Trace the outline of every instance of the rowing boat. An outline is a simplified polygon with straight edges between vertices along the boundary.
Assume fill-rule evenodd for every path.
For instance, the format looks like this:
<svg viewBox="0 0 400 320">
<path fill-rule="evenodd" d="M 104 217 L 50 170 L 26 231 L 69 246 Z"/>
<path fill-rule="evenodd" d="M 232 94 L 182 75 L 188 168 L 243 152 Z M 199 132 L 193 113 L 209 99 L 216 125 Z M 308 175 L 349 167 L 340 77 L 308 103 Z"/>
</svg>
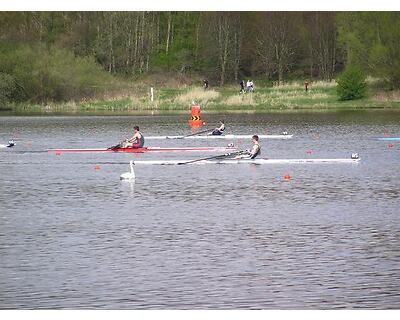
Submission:
<svg viewBox="0 0 400 320">
<path fill-rule="evenodd" d="M 213 160 L 201 160 L 194 162 L 191 160 L 185 159 L 187 160 L 142 160 L 133 162 L 136 165 L 166 165 L 191 164 L 259 164 L 257 165 L 266 164 L 294 164 L 313 163 L 317 164 L 322 163 L 358 163 L 360 160 L 360 158 L 355 159 L 351 158 L 342 158 L 320 159 L 272 159 L 261 158 L 257 159 L 235 159 Z"/>
<path fill-rule="evenodd" d="M 228 134 L 224 135 L 203 135 L 181 136 L 149 136 L 145 138 L 146 140 L 151 139 L 151 140 L 174 139 L 251 139 L 253 135 L 241 135 Z M 259 139 L 290 139 L 294 136 L 291 134 L 283 134 L 279 135 L 258 135 Z"/>
<path fill-rule="evenodd" d="M 385 137 L 381 138 L 378 138 L 378 140 L 385 141 L 400 141 L 400 137 Z"/>
<path fill-rule="evenodd" d="M 153 152 L 157 153 L 166 152 L 230 152 L 238 150 L 236 147 L 145 147 L 143 148 L 117 148 L 113 149 L 103 148 L 76 149 L 51 149 L 47 150 L 48 152 L 63 153 L 116 153 L 142 153 Z"/>
</svg>

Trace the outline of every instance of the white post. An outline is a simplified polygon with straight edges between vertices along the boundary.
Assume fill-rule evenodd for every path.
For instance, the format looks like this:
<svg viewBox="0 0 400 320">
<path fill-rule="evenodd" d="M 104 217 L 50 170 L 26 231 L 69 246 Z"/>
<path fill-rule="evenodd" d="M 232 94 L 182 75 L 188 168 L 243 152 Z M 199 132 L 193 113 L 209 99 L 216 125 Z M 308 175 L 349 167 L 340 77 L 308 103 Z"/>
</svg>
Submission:
<svg viewBox="0 0 400 320">
<path fill-rule="evenodd" d="M 151 87 L 150 92 L 150 98 L 153 103 L 154 100 L 154 92 L 153 87 Z"/>
</svg>

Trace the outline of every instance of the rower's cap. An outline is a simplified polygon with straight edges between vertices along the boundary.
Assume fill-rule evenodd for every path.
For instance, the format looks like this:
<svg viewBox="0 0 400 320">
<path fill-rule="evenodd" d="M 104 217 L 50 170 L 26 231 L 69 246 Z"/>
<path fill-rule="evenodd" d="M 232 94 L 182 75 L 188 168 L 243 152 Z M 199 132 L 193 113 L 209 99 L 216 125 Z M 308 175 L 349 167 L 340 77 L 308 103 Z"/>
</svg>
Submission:
<svg viewBox="0 0 400 320">
<path fill-rule="evenodd" d="M 257 141 L 259 141 L 259 139 L 258 135 L 253 135 L 252 138 L 253 139 Z"/>
<path fill-rule="evenodd" d="M 134 130 L 140 131 L 139 126 L 134 126 Z"/>
</svg>

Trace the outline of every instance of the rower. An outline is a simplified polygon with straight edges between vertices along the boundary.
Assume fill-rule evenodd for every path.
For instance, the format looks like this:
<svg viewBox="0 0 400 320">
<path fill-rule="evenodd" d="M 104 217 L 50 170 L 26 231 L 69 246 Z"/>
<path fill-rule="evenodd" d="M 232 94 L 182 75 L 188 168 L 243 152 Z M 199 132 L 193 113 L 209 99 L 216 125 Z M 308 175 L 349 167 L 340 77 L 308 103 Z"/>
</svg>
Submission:
<svg viewBox="0 0 400 320">
<path fill-rule="evenodd" d="M 9 144 L 5 147 L 10 147 L 8 148 L 15 146 L 15 142 L 12 140 L 11 140 L 7 143 Z"/>
<path fill-rule="evenodd" d="M 235 159 L 255 159 L 261 152 L 261 147 L 259 143 L 259 139 L 258 135 L 253 135 L 252 138 L 253 145 L 251 149 L 252 150 L 248 150 L 242 155 L 235 157 Z"/>
<path fill-rule="evenodd" d="M 214 129 L 211 133 L 211 135 L 222 135 L 225 130 L 225 127 L 224 120 L 220 120 L 219 122 L 220 126 L 219 127 Z"/>
<path fill-rule="evenodd" d="M 122 142 L 122 148 L 143 148 L 144 144 L 144 137 L 142 133 L 140 131 L 139 126 L 134 126 L 134 132 L 133 136 L 129 139 L 126 139 L 126 140 Z"/>
</svg>

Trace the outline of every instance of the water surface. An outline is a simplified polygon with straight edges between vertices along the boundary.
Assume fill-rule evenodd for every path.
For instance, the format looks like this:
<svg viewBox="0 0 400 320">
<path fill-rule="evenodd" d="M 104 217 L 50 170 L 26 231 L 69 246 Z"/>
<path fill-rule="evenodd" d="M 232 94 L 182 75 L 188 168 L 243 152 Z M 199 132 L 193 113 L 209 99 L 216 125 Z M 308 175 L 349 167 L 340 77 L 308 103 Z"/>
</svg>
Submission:
<svg viewBox="0 0 400 320">
<path fill-rule="evenodd" d="M 211 154 L 49 154 L 43 151 L 49 148 L 107 147 L 127 136 L 135 124 L 139 124 L 146 135 L 190 134 L 186 116 L 96 117 L 0 117 L 0 143 L 6 143 L 11 136 L 19 140 L 14 149 L 0 149 L 0 309 L 73 308 L 154 309 L 305 309 L 364 308 L 383 309 L 400 307 L 400 253 L 399 166 L 400 144 L 377 141 L 376 137 L 388 135 L 399 136 L 400 112 L 361 112 L 242 115 L 225 116 L 229 132 L 248 134 L 278 134 L 285 130 L 296 135 L 290 140 L 262 140 L 262 156 L 273 158 L 343 158 L 357 151 L 363 160 L 358 164 L 324 164 L 143 166 L 135 168 L 137 178 L 134 183 L 121 182 L 118 175 L 129 170 L 129 159 L 182 159 L 203 157 Z M 147 140 L 147 146 L 222 146 L 230 141 L 203 141 L 191 140 L 163 141 Z M 207 123 L 216 124 L 221 115 L 205 116 Z M 232 141 L 242 148 L 250 147 L 250 141 Z M 293 178 L 284 182 L 286 173 Z"/>
</svg>

